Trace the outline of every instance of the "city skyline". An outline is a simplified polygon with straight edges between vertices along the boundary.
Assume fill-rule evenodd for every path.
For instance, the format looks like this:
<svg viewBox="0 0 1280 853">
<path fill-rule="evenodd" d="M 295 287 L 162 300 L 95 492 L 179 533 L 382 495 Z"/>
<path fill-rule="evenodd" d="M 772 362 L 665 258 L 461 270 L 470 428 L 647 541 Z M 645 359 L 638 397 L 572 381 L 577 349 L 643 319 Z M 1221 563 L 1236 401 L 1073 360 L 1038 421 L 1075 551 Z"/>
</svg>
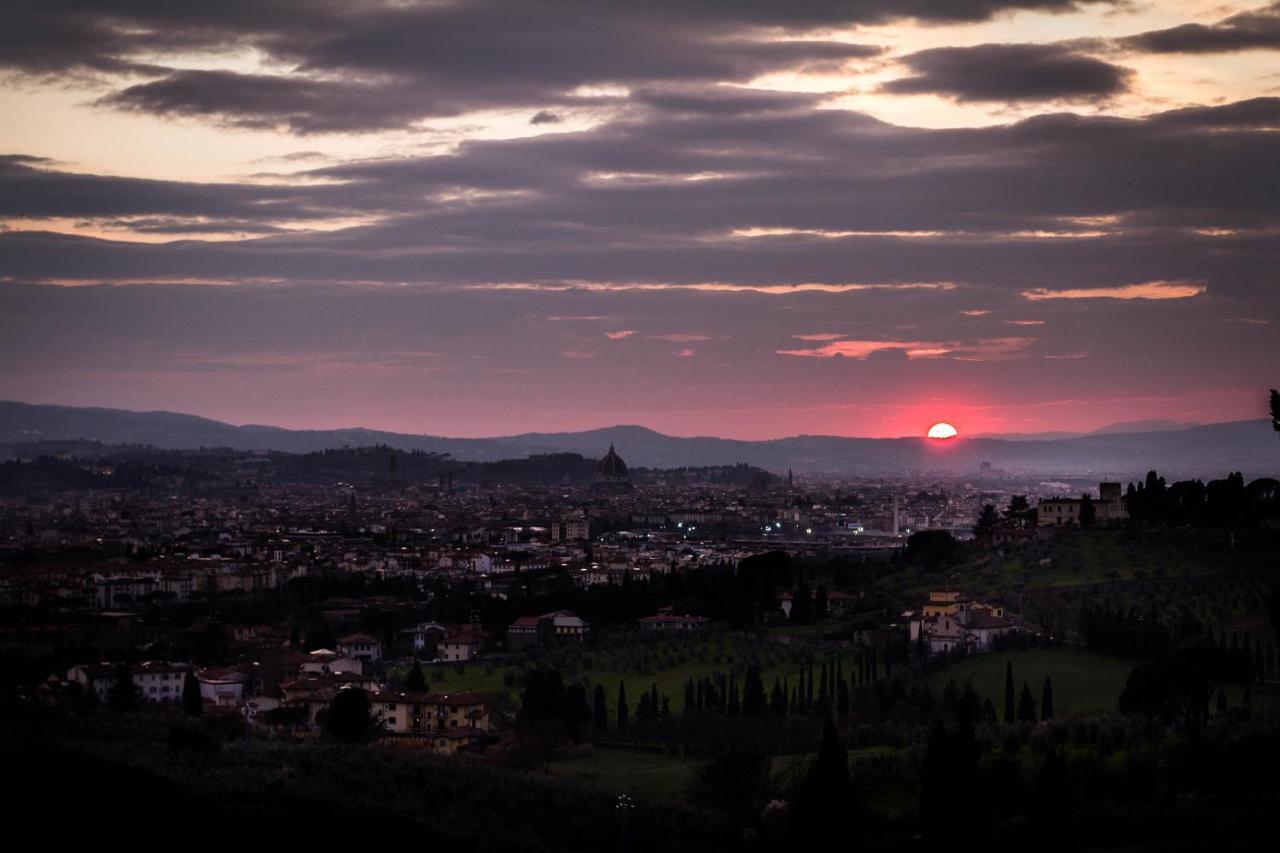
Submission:
<svg viewBox="0 0 1280 853">
<path fill-rule="evenodd" d="M 668 434 L 760 439 L 794 435 L 917 436 L 944 420 L 962 434 L 1091 430 L 1115 422 L 1154 418 L 1203 423 L 1261 418 L 1280 353 L 1276 300 L 1280 4 L 1175 2 L 1151 4 L 984 0 L 966 3 L 614 4 L 606 11 L 577 4 L 488 0 L 469 3 L 223 3 L 215 7 L 13 2 L 0 11 L 0 220 L 0 400 L 194 413 L 223 421 L 315 429 L 357 426 L 431 435 L 488 436 L 638 423 Z"/>
</svg>

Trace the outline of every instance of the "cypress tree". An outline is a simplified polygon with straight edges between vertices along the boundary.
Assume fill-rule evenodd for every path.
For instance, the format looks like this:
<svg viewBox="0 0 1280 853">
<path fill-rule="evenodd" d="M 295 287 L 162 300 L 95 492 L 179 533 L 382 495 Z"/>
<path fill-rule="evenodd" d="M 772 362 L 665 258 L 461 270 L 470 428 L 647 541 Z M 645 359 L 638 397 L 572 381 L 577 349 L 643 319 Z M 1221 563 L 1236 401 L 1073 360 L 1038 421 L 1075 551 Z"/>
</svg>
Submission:
<svg viewBox="0 0 1280 853">
<path fill-rule="evenodd" d="M 726 707 L 726 714 L 730 716 L 739 716 L 741 709 L 736 682 L 736 676 L 731 673 L 728 690 L 728 697 Z"/>
<path fill-rule="evenodd" d="M 837 711 L 841 719 L 849 717 L 850 705 L 849 687 L 847 683 L 843 678 L 839 678 L 837 682 L 836 696 L 837 704 Z"/>
<path fill-rule="evenodd" d="M 404 686 L 406 691 L 413 692 L 426 692 L 428 685 L 425 676 L 421 668 L 419 661 L 415 658 L 413 666 L 405 680 Z"/>
<path fill-rule="evenodd" d="M 779 679 L 775 677 L 775 683 L 771 693 L 769 705 L 769 714 L 779 718 L 785 716 L 786 710 L 786 702 L 781 683 Z"/>
<path fill-rule="evenodd" d="M 627 727 L 629 720 L 629 713 L 624 682 L 620 681 L 617 700 L 617 725 L 620 730 Z"/>
<path fill-rule="evenodd" d="M 188 670 L 183 680 L 182 703 L 184 712 L 189 716 L 198 717 L 202 715 L 203 709 L 203 699 L 201 695 L 200 686 L 192 670 Z"/>
<path fill-rule="evenodd" d="M 821 665 L 818 698 L 819 702 L 825 702 L 828 698 L 830 694 L 828 688 L 828 669 L 825 659 Z"/>
<path fill-rule="evenodd" d="M 597 735 L 603 734 L 607 729 L 608 723 L 607 700 L 603 686 L 600 684 L 596 684 L 593 697 L 593 727 Z"/>
<path fill-rule="evenodd" d="M 768 711 L 768 704 L 759 666 L 752 663 L 748 668 L 744 679 L 741 706 L 741 711 L 745 716 L 756 717 L 764 717 Z"/>
<path fill-rule="evenodd" d="M 814 833 L 817 838 L 824 838 L 825 834 L 817 826 L 834 817 L 836 812 L 849 806 L 847 801 L 850 790 L 850 781 L 847 750 L 838 733 L 833 719 L 828 715 L 825 721 L 815 761 L 810 767 L 802 784 L 799 806 L 801 818 L 807 830 Z"/>
<path fill-rule="evenodd" d="M 138 706 L 142 699 L 141 689 L 134 682 L 131 668 L 128 664 L 122 663 L 115 668 L 113 685 L 108 689 L 107 704 L 112 710 L 123 711 L 131 710 Z"/>
<path fill-rule="evenodd" d="M 656 683 L 652 683 L 649 695 L 649 706 L 651 714 L 656 718 L 659 708 L 659 695 L 656 687 Z"/>
<path fill-rule="evenodd" d="M 1054 717 L 1053 704 L 1053 694 L 1050 676 L 1046 675 L 1042 692 L 1040 720 L 1050 720 Z"/>
<path fill-rule="evenodd" d="M 1006 661 L 1006 672 L 1004 702 L 1004 716 L 1003 721 L 1007 724 L 1013 724 L 1015 720 L 1015 702 L 1014 683 L 1012 665 L 1011 661 Z"/>
<path fill-rule="evenodd" d="M 1036 710 L 1034 697 L 1028 685 L 1025 681 L 1019 698 L 1018 711 L 1018 718 L 1020 722 L 1027 723 L 1032 723 L 1036 722 Z"/>
<path fill-rule="evenodd" d="M 683 711 L 686 716 L 694 714 L 697 706 L 693 677 L 691 675 L 686 682 L 684 690 L 684 704 Z"/>
</svg>

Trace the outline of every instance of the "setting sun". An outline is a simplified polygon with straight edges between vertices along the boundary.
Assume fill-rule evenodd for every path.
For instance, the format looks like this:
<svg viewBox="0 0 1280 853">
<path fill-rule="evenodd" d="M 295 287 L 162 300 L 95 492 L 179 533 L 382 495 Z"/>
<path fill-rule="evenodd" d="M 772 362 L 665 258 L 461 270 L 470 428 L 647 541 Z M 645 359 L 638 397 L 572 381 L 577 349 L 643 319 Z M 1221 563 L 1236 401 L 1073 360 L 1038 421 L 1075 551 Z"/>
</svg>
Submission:
<svg viewBox="0 0 1280 853">
<path fill-rule="evenodd" d="M 958 433 L 957 429 L 951 424 L 944 422 L 939 422 L 928 428 L 927 437 L 934 439 L 948 439 L 956 437 Z"/>
</svg>

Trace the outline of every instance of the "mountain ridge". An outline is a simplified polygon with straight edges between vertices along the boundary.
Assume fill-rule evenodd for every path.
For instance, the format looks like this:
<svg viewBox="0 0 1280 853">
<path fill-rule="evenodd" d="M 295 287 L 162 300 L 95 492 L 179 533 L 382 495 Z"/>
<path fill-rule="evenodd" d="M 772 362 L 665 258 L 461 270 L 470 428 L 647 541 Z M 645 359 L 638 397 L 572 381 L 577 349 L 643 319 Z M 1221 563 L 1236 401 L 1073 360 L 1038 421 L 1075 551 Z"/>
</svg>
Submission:
<svg viewBox="0 0 1280 853">
<path fill-rule="evenodd" d="M 939 442 L 917 437 L 877 438 L 807 435 L 760 440 L 670 436 L 641 425 L 627 424 L 574 432 L 546 433 L 531 432 L 484 438 L 462 438 L 390 432 L 359 427 L 322 430 L 293 430 L 259 423 L 239 426 L 196 415 L 163 411 L 141 412 L 101 407 L 77 407 L 0 401 L 0 445 L 10 448 L 39 441 L 94 440 L 107 444 L 145 444 L 168 449 L 226 447 L 238 450 L 273 450 L 298 453 L 382 443 L 400 450 L 446 453 L 462 461 L 490 461 L 564 451 L 601 456 L 611 442 L 632 465 L 666 468 L 746 462 L 775 472 L 885 474 L 924 472 L 976 475 L 982 462 L 1018 473 L 1137 473 L 1152 468 L 1178 474 L 1216 476 L 1237 469 L 1257 475 L 1280 473 L 1280 441 L 1266 420 L 1240 421 L 1138 432 L 1105 428 L 1088 434 L 1049 439 L 976 436 Z"/>
</svg>

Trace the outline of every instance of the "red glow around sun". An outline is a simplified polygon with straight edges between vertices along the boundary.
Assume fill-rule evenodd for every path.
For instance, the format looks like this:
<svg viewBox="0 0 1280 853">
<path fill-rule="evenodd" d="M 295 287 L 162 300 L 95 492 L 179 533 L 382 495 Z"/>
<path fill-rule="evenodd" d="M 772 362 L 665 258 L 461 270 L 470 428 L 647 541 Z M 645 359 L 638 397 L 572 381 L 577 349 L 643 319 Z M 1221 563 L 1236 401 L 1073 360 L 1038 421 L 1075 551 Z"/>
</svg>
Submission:
<svg viewBox="0 0 1280 853">
<path fill-rule="evenodd" d="M 938 422 L 929 428 L 926 436 L 932 439 L 950 439 L 956 437 L 958 433 L 957 429 L 951 424 L 944 422 Z"/>
</svg>

